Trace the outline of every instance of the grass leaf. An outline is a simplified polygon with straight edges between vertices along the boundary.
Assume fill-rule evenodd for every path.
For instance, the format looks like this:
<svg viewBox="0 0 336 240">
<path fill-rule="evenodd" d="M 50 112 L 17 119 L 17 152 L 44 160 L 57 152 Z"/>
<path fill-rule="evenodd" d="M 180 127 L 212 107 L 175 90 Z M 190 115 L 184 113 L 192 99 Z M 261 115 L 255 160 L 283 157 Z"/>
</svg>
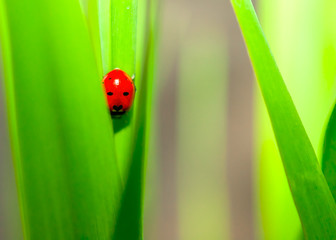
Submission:
<svg viewBox="0 0 336 240">
<path fill-rule="evenodd" d="M 102 50 L 100 39 L 99 23 L 98 10 L 98 4 L 97 0 L 88 0 L 88 14 L 87 18 L 89 29 L 91 39 L 96 59 L 97 66 L 99 71 L 99 75 L 102 78 L 98 80 L 102 81 L 101 80 L 104 75 L 103 71 Z"/>
<path fill-rule="evenodd" d="M 143 201 L 145 174 L 145 168 L 147 159 L 148 151 L 150 127 L 152 100 L 152 95 L 153 83 L 155 75 L 157 40 L 157 17 L 156 13 L 158 8 L 156 0 L 150 0 L 141 2 L 141 13 L 146 15 L 146 7 L 149 3 L 149 27 L 143 22 L 144 26 L 139 26 L 149 36 L 144 41 L 144 46 L 138 45 L 138 52 L 144 52 L 137 59 L 139 60 L 137 71 L 139 83 L 139 86 L 136 104 L 136 112 L 135 116 L 132 152 L 131 158 L 121 205 L 120 213 L 116 227 L 116 233 L 113 239 L 133 240 L 134 239 L 143 239 Z M 144 33 L 138 33 L 140 38 Z"/>
<path fill-rule="evenodd" d="M 298 0 L 294 1 L 272 0 L 260 0 L 258 4 L 258 15 L 264 32 L 293 101 L 318 158 L 321 156 L 321 135 L 325 130 L 326 115 L 329 115 L 331 102 L 334 102 L 335 89 L 333 86 L 335 82 L 335 43 L 333 35 L 335 31 L 332 23 L 335 15 L 335 4 L 333 0 L 312 1 Z M 299 217 L 290 190 L 267 111 L 259 90 L 256 88 L 258 95 L 257 102 L 258 118 L 255 122 L 258 128 L 256 132 L 258 144 L 258 163 L 260 171 L 257 177 L 260 184 L 260 204 L 264 238 L 273 240 L 296 239 L 302 229 Z"/>
<path fill-rule="evenodd" d="M 313 148 L 302 124 L 292 100 L 279 71 L 263 33 L 252 4 L 250 0 L 231 0 L 234 9 L 243 34 L 264 100 L 266 104 L 278 145 L 287 177 L 291 190 L 300 218 L 307 239 L 332 239 L 336 237 L 336 232 L 334 228 L 336 221 L 336 206 L 319 165 Z"/>
<path fill-rule="evenodd" d="M 90 0 L 89 3 L 89 11 L 88 9 L 89 14 L 88 18 L 94 20 L 93 24 L 99 24 L 96 27 L 99 31 L 97 36 L 97 31 L 92 33 L 96 35 L 95 37 L 99 36 L 100 40 L 101 54 L 101 58 L 103 70 L 103 75 L 107 74 L 109 71 L 113 70 L 112 65 L 112 45 L 111 41 L 112 33 L 111 34 L 112 29 L 111 2 L 113 0 Z"/>
<path fill-rule="evenodd" d="M 336 104 L 329 119 L 329 120 L 325 134 L 324 144 L 323 148 L 322 165 L 322 169 L 332 194 L 333 194 L 334 199 L 336 199 Z"/>
<path fill-rule="evenodd" d="M 47 1 L 39 0 L 6 1 L 0 0 L 0 14 L 5 21 L 1 23 L 2 46 L 4 57 L 6 84 L 12 142 L 25 239 L 111 239 L 120 193 L 120 179 L 115 157 L 112 126 L 104 98 L 99 75 L 86 23 L 78 1 L 74 0 Z"/>
<path fill-rule="evenodd" d="M 117 0 L 111 0 L 111 69 L 119 68 L 126 72 L 130 76 L 135 76 L 136 62 L 136 43 L 137 31 L 136 33 L 137 25 L 137 8 L 138 0 L 127 0 L 123 1 Z M 115 133 L 115 138 L 118 160 L 121 172 L 122 179 L 125 180 L 130 164 L 131 153 L 133 132 L 133 125 L 131 124 L 133 120 L 133 110 L 128 112 L 121 118 L 113 119 L 113 125 Z M 137 82 L 137 75 L 135 79 L 135 85 Z"/>
<path fill-rule="evenodd" d="M 96 29 L 99 29 L 103 74 L 104 75 L 116 68 L 122 69 L 124 71 L 130 76 L 135 75 L 136 49 L 136 44 L 137 12 L 137 0 L 90 0 L 89 7 L 89 18 L 93 24 L 91 27 L 92 34 L 96 34 Z M 133 111 L 131 110 L 120 118 L 113 118 L 113 126 L 115 134 L 115 141 L 117 153 L 117 157 L 123 181 L 125 181 L 129 164 L 130 154 L 130 150 L 132 142 L 132 138 L 133 124 L 132 126 Z M 96 4 L 98 4 L 97 11 L 95 10 Z M 97 40 L 97 35 L 93 37 Z M 99 52 L 95 55 L 98 56 Z"/>
</svg>

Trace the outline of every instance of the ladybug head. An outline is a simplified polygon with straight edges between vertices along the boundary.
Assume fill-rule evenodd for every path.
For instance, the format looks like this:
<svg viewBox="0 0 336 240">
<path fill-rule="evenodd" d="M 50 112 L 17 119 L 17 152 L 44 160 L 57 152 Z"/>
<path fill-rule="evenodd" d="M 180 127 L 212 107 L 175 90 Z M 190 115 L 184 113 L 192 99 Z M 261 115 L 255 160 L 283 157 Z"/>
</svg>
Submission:
<svg viewBox="0 0 336 240">
<path fill-rule="evenodd" d="M 108 105 L 110 110 L 113 115 L 120 115 L 124 113 L 130 109 L 133 103 L 135 93 L 135 89 L 134 84 L 132 80 L 123 70 L 115 69 L 107 74 L 104 78 L 103 82 L 105 89 Z"/>
</svg>

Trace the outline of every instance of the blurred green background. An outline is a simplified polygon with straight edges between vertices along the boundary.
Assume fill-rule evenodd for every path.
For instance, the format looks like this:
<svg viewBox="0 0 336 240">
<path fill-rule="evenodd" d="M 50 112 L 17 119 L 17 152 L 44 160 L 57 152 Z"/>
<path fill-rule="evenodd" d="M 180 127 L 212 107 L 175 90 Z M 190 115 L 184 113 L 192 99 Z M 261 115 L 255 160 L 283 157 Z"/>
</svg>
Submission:
<svg viewBox="0 0 336 240">
<path fill-rule="evenodd" d="M 151 140 L 147 171 L 145 205 L 144 234 L 146 240 L 161 240 L 280 239 L 299 239 L 301 233 L 299 220 L 291 197 L 265 108 L 258 89 L 255 85 L 254 77 L 239 28 L 228 0 L 160 0 L 159 57 L 155 90 Z M 262 25 L 283 76 L 316 152 L 320 155 L 322 137 L 328 115 L 335 98 L 336 54 L 336 5 L 333 0 L 310 1 L 298 0 L 259 0 L 254 2 Z M 1 77 L 0 95 L 0 240 L 22 240 L 17 197 L 9 144 L 7 120 L 3 91 L 3 80 Z"/>
</svg>

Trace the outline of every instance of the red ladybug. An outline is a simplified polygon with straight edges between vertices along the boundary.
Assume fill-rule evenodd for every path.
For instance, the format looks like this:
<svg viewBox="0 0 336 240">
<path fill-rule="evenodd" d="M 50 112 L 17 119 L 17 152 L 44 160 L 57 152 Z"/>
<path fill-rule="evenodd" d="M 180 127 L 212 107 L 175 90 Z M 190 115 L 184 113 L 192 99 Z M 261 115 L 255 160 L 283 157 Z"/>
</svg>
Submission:
<svg viewBox="0 0 336 240">
<path fill-rule="evenodd" d="M 103 78 L 103 82 L 109 107 L 112 115 L 120 115 L 126 112 L 132 107 L 134 99 L 135 91 L 135 87 L 132 78 L 128 76 L 125 72 L 119 69 L 115 69 L 110 72 Z"/>
</svg>

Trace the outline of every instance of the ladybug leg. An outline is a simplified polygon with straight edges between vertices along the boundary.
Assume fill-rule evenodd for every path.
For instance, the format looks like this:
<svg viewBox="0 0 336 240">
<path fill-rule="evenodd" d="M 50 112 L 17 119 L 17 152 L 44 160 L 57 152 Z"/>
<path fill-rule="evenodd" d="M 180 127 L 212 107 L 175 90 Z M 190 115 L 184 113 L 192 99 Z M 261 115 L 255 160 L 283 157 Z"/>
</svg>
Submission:
<svg viewBox="0 0 336 240">
<path fill-rule="evenodd" d="M 125 111 L 121 112 L 115 112 L 110 110 L 110 114 L 112 117 L 113 118 L 122 118 L 120 117 L 126 113 Z"/>
<path fill-rule="evenodd" d="M 134 82 L 135 78 L 135 74 L 133 74 L 131 78 L 132 78 L 133 82 Z M 134 83 L 135 93 L 137 90 L 136 85 Z"/>
</svg>

